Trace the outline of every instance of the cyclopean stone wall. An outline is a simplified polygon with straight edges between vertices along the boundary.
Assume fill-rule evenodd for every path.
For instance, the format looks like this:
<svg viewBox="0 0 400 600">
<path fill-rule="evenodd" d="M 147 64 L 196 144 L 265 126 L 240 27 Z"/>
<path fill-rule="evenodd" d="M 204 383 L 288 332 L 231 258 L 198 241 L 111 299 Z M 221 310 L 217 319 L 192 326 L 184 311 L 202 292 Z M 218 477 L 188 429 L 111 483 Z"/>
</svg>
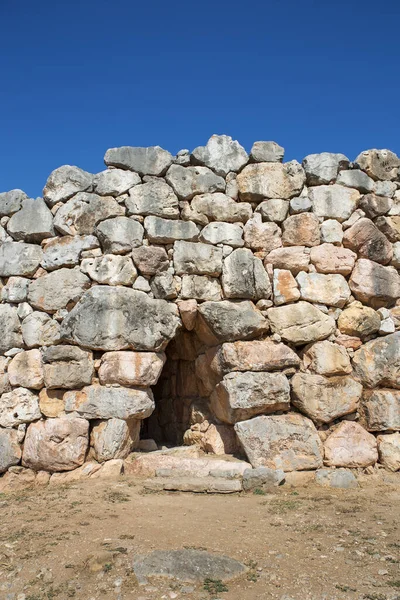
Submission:
<svg viewBox="0 0 400 600">
<path fill-rule="evenodd" d="M 93 175 L 73 166 L 62 166 L 51 174 L 39 199 L 30 199 L 19 189 L 0 194 L 0 269 L 1 285 L 0 326 L 0 473 L 18 465 L 45 474 L 70 471 L 87 462 L 123 459 L 138 445 L 140 436 L 161 442 L 197 444 L 206 452 L 243 454 L 252 464 L 286 471 L 313 470 L 322 466 L 358 468 L 381 464 L 392 470 L 400 469 L 400 184 L 400 159 L 387 149 L 362 152 L 353 163 L 343 154 L 322 153 L 307 156 L 303 162 L 283 162 L 284 150 L 274 142 L 256 142 L 249 155 L 239 143 L 226 136 L 213 136 L 205 146 L 173 155 L 160 148 L 115 147 L 105 152 L 106 171 Z"/>
</svg>

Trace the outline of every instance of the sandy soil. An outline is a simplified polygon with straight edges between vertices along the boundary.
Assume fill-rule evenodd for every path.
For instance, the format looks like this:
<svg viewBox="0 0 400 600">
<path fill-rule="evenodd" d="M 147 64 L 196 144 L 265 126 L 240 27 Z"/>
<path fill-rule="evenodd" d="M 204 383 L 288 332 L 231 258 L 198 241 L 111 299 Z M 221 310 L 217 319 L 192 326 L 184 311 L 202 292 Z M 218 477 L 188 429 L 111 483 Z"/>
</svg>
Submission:
<svg viewBox="0 0 400 600">
<path fill-rule="evenodd" d="M 374 600 L 400 599 L 400 564 L 399 507 L 400 487 L 382 486 L 350 491 L 318 488 L 280 489 L 270 495 L 201 495 L 177 493 L 145 493 L 137 481 L 122 478 L 118 481 L 89 481 L 64 487 L 50 487 L 0 496 L 0 600 L 103 599 L 128 600 L 189 599 L 250 600 L 276 598 L 281 600 L 330 599 L 344 598 Z M 236 558 L 249 566 L 248 575 L 226 585 L 226 589 L 217 582 L 199 586 L 156 580 L 139 587 L 131 568 L 133 556 L 157 549 L 202 548 Z"/>
</svg>

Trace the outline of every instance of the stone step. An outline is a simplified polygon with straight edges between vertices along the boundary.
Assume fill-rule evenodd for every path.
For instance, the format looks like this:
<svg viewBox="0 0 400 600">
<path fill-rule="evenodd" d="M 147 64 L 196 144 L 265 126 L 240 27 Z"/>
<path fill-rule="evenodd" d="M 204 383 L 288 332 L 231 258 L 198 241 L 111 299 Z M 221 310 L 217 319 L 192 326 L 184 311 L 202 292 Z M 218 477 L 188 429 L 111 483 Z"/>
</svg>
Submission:
<svg viewBox="0 0 400 600">
<path fill-rule="evenodd" d="M 216 477 L 168 477 L 167 478 L 157 477 L 144 481 L 144 489 L 154 491 L 175 491 L 201 493 L 233 493 L 242 491 L 242 482 L 238 479 L 228 479 Z"/>
</svg>

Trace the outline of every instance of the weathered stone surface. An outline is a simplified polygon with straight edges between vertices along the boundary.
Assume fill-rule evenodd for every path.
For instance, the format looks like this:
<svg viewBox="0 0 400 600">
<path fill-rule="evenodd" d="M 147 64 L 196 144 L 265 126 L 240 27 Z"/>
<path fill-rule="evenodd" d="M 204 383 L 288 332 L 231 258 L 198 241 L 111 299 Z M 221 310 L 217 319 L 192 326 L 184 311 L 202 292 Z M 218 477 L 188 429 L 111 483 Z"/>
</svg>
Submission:
<svg viewBox="0 0 400 600">
<path fill-rule="evenodd" d="M 91 235 L 81 236 L 65 236 L 51 240 L 44 246 L 43 253 L 43 258 L 40 265 L 47 270 L 54 270 L 63 267 L 76 266 L 79 262 L 81 253 L 86 250 L 98 248 L 99 243 L 96 237 Z"/>
<path fill-rule="evenodd" d="M 167 151 L 158 146 L 146 147 L 139 147 L 123 146 L 121 147 L 108 149 L 104 158 L 105 165 L 135 171 L 141 175 L 151 175 L 158 176 L 163 174 L 172 163 L 173 159 L 172 155 Z"/>
<path fill-rule="evenodd" d="M 336 429 L 329 436 L 324 444 L 324 452 L 325 456 L 324 463 L 328 466 L 344 467 L 351 468 L 366 467 L 370 465 L 374 465 L 378 459 L 377 445 L 376 438 L 365 430 L 358 423 L 351 421 L 342 421 Z"/>
<path fill-rule="evenodd" d="M 387 264 L 391 261 L 393 254 L 392 246 L 387 238 L 374 224 L 369 218 L 361 218 L 345 232 L 343 239 L 343 245 L 358 253 L 359 256 L 376 262 L 382 264 Z"/>
<path fill-rule="evenodd" d="M 169 270 L 156 275 L 152 279 L 150 284 L 151 290 L 155 298 L 159 299 L 170 300 L 177 298 L 178 295 L 181 288 L 181 283 L 180 278 L 176 277 Z"/>
<path fill-rule="evenodd" d="M 300 297 L 300 294 L 297 283 L 291 272 L 291 271 L 283 269 L 274 269 L 273 278 L 273 292 L 274 304 L 277 306 L 297 301 Z"/>
<path fill-rule="evenodd" d="M 80 388 L 91 383 L 94 372 L 94 365 L 91 353 L 83 350 L 75 346 L 61 345 L 56 346 L 50 346 L 43 351 L 44 373 L 44 380 L 46 388 L 51 389 L 61 388 L 66 389 Z"/>
<path fill-rule="evenodd" d="M 212 244 L 226 244 L 231 246 L 234 248 L 244 246 L 243 229 L 239 224 L 216 222 L 211 222 L 203 228 L 200 234 L 200 241 Z"/>
<path fill-rule="evenodd" d="M 338 418 L 356 411 L 362 394 L 362 386 L 351 377 L 347 376 L 341 376 L 325 377 L 321 375 L 306 373 L 296 373 L 291 380 L 292 394 L 292 403 L 303 413 L 317 423 L 329 423 Z"/>
<path fill-rule="evenodd" d="M 88 190 L 92 187 L 93 179 L 93 175 L 75 166 L 65 165 L 56 169 L 50 174 L 43 191 L 43 196 L 48 205 L 53 206 L 59 202 L 64 202 L 70 198 L 75 194 L 79 192 Z"/>
<path fill-rule="evenodd" d="M 252 303 L 247 301 L 240 302 L 226 301 L 219 302 L 206 302 L 198 306 L 198 317 L 196 325 L 196 333 L 205 344 L 214 345 L 224 342 L 250 339 L 256 337 L 268 331 L 268 322 Z"/>
<path fill-rule="evenodd" d="M 71 302 L 77 302 L 85 290 L 90 286 L 90 279 L 77 268 L 71 269 L 63 268 L 40 277 L 29 284 L 28 301 L 35 308 L 51 313 L 66 307 Z"/>
<path fill-rule="evenodd" d="M 243 475 L 243 487 L 244 491 L 249 491 L 257 489 L 266 490 L 272 487 L 278 486 L 285 481 L 285 472 L 279 469 L 272 469 L 265 467 L 259 467 L 254 469 L 247 469 Z"/>
<path fill-rule="evenodd" d="M 372 219 L 385 214 L 389 211 L 392 206 L 393 202 L 391 198 L 379 196 L 372 193 L 371 194 L 367 194 L 362 197 L 359 203 L 359 207 L 365 212 L 366 216 Z"/>
<path fill-rule="evenodd" d="M 14 189 L 7 192 L 0 193 L 0 217 L 6 216 L 10 216 L 18 211 L 22 205 L 22 201 L 28 197 L 22 190 L 18 189 Z"/>
<path fill-rule="evenodd" d="M 322 466 L 322 444 L 312 421 L 298 414 L 291 413 L 286 415 L 272 416 L 260 416 L 250 420 L 241 422 L 235 424 L 235 429 L 244 450 L 254 468 L 262 466 L 274 469 L 281 469 L 286 472 L 301 470 L 315 469 Z"/>
<path fill-rule="evenodd" d="M 350 275 L 354 267 L 357 256 L 355 252 L 346 248 L 340 248 L 332 244 L 324 243 L 319 246 L 312 248 L 310 254 L 310 260 L 314 264 L 318 273 L 330 274 L 328 273 L 339 274 L 345 276 Z"/>
<path fill-rule="evenodd" d="M 339 246 L 342 242 L 343 236 L 343 231 L 342 226 L 339 222 L 334 219 L 327 219 L 322 223 L 320 227 L 321 243 L 331 243 Z"/>
<path fill-rule="evenodd" d="M 179 198 L 183 200 L 189 200 L 198 194 L 207 194 L 215 192 L 225 192 L 225 182 L 223 178 L 215 174 L 209 168 L 200 166 L 192 167 L 183 167 L 179 165 L 172 165 L 168 170 L 166 177 L 168 184 L 172 187 Z"/>
<path fill-rule="evenodd" d="M 392 181 L 396 179 L 400 165 L 400 160 L 395 153 L 385 149 L 382 150 L 373 149 L 362 152 L 358 155 L 355 161 L 360 167 L 364 171 L 374 180 Z"/>
<path fill-rule="evenodd" d="M 223 424 L 210 424 L 206 432 L 204 433 L 201 444 L 202 449 L 206 452 L 218 455 L 233 454 L 237 452 L 238 448 L 238 442 L 233 428 Z"/>
<path fill-rule="evenodd" d="M 126 256 L 110 254 L 107 254 L 93 259 L 85 259 L 82 261 L 81 268 L 90 278 L 100 284 L 107 284 L 111 286 L 122 285 L 131 286 L 137 277 L 137 272 L 130 257 Z"/>
<path fill-rule="evenodd" d="M 349 281 L 349 285 L 352 292 L 356 299 L 376 309 L 385 306 L 392 305 L 400 296 L 400 277 L 396 269 L 390 266 L 383 266 L 367 259 L 359 259 L 356 264 Z"/>
<path fill-rule="evenodd" d="M 69 417 L 50 419 L 33 423 L 29 426 L 25 437 L 22 460 L 22 464 L 37 471 L 42 470 L 52 472 L 73 470 L 83 464 L 88 446 L 88 435 L 89 423 L 85 419 Z"/>
<path fill-rule="evenodd" d="M 99 380 L 102 385 L 109 384 L 118 384 L 122 386 L 142 386 L 147 387 L 156 384 L 163 368 L 166 358 L 163 352 L 156 353 L 150 352 L 136 352 L 123 351 L 119 352 L 108 352 L 104 353 L 101 359 L 101 364 L 98 372 Z"/>
<path fill-rule="evenodd" d="M 211 408 L 216 417 L 223 422 L 230 424 L 245 420 L 260 414 L 266 414 L 289 409 L 290 403 L 290 388 L 288 380 L 284 375 L 279 373 L 247 372 L 240 373 L 228 373 L 216 387 L 210 397 Z"/>
<path fill-rule="evenodd" d="M 282 162 L 284 155 L 284 148 L 280 146 L 280 145 L 273 141 L 256 141 L 253 145 L 251 150 L 250 157 L 252 161 L 257 162 Z"/>
<path fill-rule="evenodd" d="M 128 349 L 157 351 L 163 349 L 175 334 L 180 324 L 177 307 L 162 300 L 154 300 L 148 297 L 145 293 L 121 287 L 110 288 L 98 286 L 87 291 L 65 319 L 62 324 L 62 335 L 64 340 L 70 341 L 91 349 L 108 351 Z"/>
<path fill-rule="evenodd" d="M 182 241 L 177 241 L 174 245 L 174 265 L 175 271 L 178 275 L 185 274 L 208 275 L 216 277 L 220 275 L 222 271 L 222 248 L 215 248 L 211 245 L 202 243 L 197 243 Z"/>
<path fill-rule="evenodd" d="M 311 154 L 305 157 L 302 163 L 302 165 L 305 171 L 307 180 L 307 186 L 328 184 L 336 180 L 339 170 L 348 168 L 350 160 L 345 155 L 325 152 L 317 154 Z"/>
<path fill-rule="evenodd" d="M 18 277 L 9 277 L 6 285 L 5 285 L 1 291 L 1 299 L 6 302 L 13 303 L 20 303 L 26 300 L 28 291 L 28 287 L 30 280 L 26 278 Z"/>
<path fill-rule="evenodd" d="M 395 243 L 400 241 L 400 216 L 392 216 L 388 217 L 384 216 L 381 216 L 376 219 L 375 224 L 386 238 L 391 242 Z"/>
<path fill-rule="evenodd" d="M 230 298 L 238 298 L 258 300 L 262 298 L 268 298 L 271 294 L 271 285 L 267 274 L 263 266 L 262 261 L 254 256 L 250 249 L 235 249 L 224 261 L 223 265 L 222 282 L 225 297 Z"/>
<path fill-rule="evenodd" d="M 175 219 L 179 217 L 179 212 L 178 199 L 172 188 L 164 181 L 156 178 L 146 183 L 135 186 L 129 192 L 129 197 L 125 202 L 128 211 L 128 215 L 153 215 L 166 218 Z"/>
<path fill-rule="evenodd" d="M 300 299 L 316 303 L 324 304 L 341 308 L 346 304 L 351 294 L 350 289 L 344 277 L 339 274 L 332 274 L 310 273 L 300 272 L 296 277 L 300 292 Z"/>
<path fill-rule="evenodd" d="M 356 477 L 350 470 L 342 468 L 337 469 L 320 469 L 315 472 L 315 483 L 324 487 L 327 487 L 343 489 L 354 489 L 358 487 L 358 483 Z"/>
<path fill-rule="evenodd" d="M 141 177 L 136 173 L 125 170 L 112 168 L 105 170 L 93 176 L 93 186 L 96 193 L 102 196 L 118 196 L 128 192 L 129 189 L 136 185 L 141 183 Z"/>
<path fill-rule="evenodd" d="M 377 438 L 379 458 L 379 462 L 385 466 L 385 468 L 391 471 L 396 471 L 400 470 L 400 433 L 393 433 L 395 434 L 383 435 L 379 435 Z"/>
<path fill-rule="evenodd" d="M 67 391 L 64 396 L 66 412 L 75 412 L 88 419 L 104 419 L 115 418 L 127 420 L 130 419 L 143 419 L 149 417 L 153 411 L 155 406 L 152 393 L 150 389 L 142 388 L 108 387 L 94 384 L 77 391 Z"/>
<path fill-rule="evenodd" d="M 41 416 L 37 396 L 29 390 L 21 387 L 17 387 L 11 391 L 3 394 L 0 398 L 0 427 L 14 427 L 23 423 L 29 423 L 40 418 Z"/>
<path fill-rule="evenodd" d="M 38 268 L 43 256 L 42 250 L 40 246 L 32 244 L 12 242 L 5 242 L 0 247 L 0 277 L 17 276 L 32 276 Z"/>
<path fill-rule="evenodd" d="M 278 333 L 284 340 L 297 345 L 301 345 L 327 338 L 335 329 L 335 322 L 333 318 L 323 313 L 317 308 L 306 302 L 301 301 L 295 304 L 279 307 L 270 308 L 267 312 L 269 322 L 273 333 Z"/>
<path fill-rule="evenodd" d="M 32 389 L 40 389 L 44 386 L 43 373 L 43 368 L 41 352 L 37 349 L 19 352 L 11 361 L 8 367 L 8 373 L 10 384 L 13 386 L 17 386 Z"/>
<path fill-rule="evenodd" d="M 197 163 L 210 168 L 217 173 L 217 175 L 225 176 L 230 172 L 238 172 L 243 166 L 247 164 L 249 158 L 247 153 L 243 147 L 237 141 L 226 135 L 213 135 L 208 141 L 206 146 L 199 146 L 193 150 L 192 155 Z"/>
<path fill-rule="evenodd" d="M 82 192 L 77 194 L 57 210 L 54 219 L 54 226 L 62 235 L 92 235 L 98 223 L 109 218 L 124 215 L 125 210 L 112 196 L 101 196 L 92 193 Z"/>
<path fill-rule="evenodd" d="M 292 215 L 310 211 L 312 207 L 310 199 L 306 196 L 302 195 L 291 199 L 290 202 L 290 214 Z"/>
<path fill-rule="evenodd" d="M 310 247 L 318 245 L 320 242 L 320 235 L 319 222 L 316 216 L 310 213 L 300 213 L 302 214 L 293 215 L 287 218 L 283 224 L 282 242 L 284 246 L 305 246 Z"/>
<path fill-rule="evenodd" d="M 373 340 L 368 342 L 354 354 L 353 366 L 357 375 L 364 386 L 370 388 L 381 387 L 385 387 L 400 389 L 400 332 L 396 332 L 379 339 Z"/>
<path fill-rule="evenodd" d="M 11 217 L 7 224 L 7 230 L 14 240 L 20 241 L 40 243 L 44 239 L 54 236 L 53 219 L 52 213 L 46 205 L 42 198 L 33 199 L 27 198 L 22 201 L 21 209 Z"/>
<path fill-rule="evenodd" d="M 121 216 L 103 221 L 97 225 L 96 232 L 102 247 L 104 253 L 124 254 L 141 245 L 143 240 L 144 230 L 142 225 L 137 221 L 124 216 Z"/>
<path fill-rule="evenodd" d="M 237 177 L 237 181 L 241 200 L 253 202 L 259 202 L 267 198 L 289 199 L 300 194 L 305 182 L 305 174 L 303 169 L 297 161 L 292 161 L 284 164 L 267 162 L 251 164 L 245 167 Z"/>
<path fill-rule="evenodd" d="M 198 301 L 216 301 L 221 299 L 222 295 L 221 285 L 217 279 L 209 276 L 191 275 L 183 275 L 182 279 L 181 296 L 184 299 L 190 299 L 192 298 Z"/>
<path fill-rule="evenodd" d="M 265 264 L 272 264 L 274 268 L 280 269 L 289 270 L 296 276 L 300 271 L 308 271 L 308 266 L 310 262 L 310 254 L 306 252 L 305 246 L 294 246 L 290 247 L 278 248 L 270 252 L 265 259 Z"/>
<path fill-rule="evenodd" d="M 138 270 L 144 275 L 151 276 L 164 271 L 168 269 L 169 263 L 167 253 L 163 247 L 141 246 L 132 250 L 132 255 L 133 261 Z"/>
<path fill-rule="evenodd" d="M 166 244 L 173 243 L 178 240 L 195 241 L 197 240 L 199 233 L 199 229 L 197 225 L 190 221 L 181 221 L 165 219 L 154 216 L 149 216 L 145 218 L 144 224 L 148 239 L 153 243 L 158 244 Z"/>
<path fill-rule="evenodd" d="M 400 391 L 389 389 L 379 389 L 377 390 L 365 390 L 362 401 L 362 409 L 364 420 L 364 426 L 369 431 L 396 431 L 400 430 Z"/>
<path fill-rule="evenodd" d="M 338 220 L 340 222 L 346 221 L 357 207 L 360 197 L 360 193 L 356 190 L 336 184 L 330 186 L 325 185 L 309 188 L 309 197 L 312 203 L 313 211 L 316 216 L 326 218 Z"/>
<path fill-rule="evenodd" d="M 335 375 L 348 375 L 352 370 L 349 355 L 343 347 L 331 342 L 326 340 L 317 342 L 307 349 L 303 356 L 304 364 L 308 369 L 320 375 L 330 376 Z"/>
<path fill-rule="evenodd" d="M 374 193 L 379 196 L 385 197 L 389 199 L 393 198 L 395 195 L 397 190 L 397 186 L 395 182 L 389 181 L 374 181 Z"/>
<path fill-rule="evenodd" d="M 7 365 L 8 363 L 8 359 L 4 357 L 0 357 L 0 395 L 11 390 L 8 375 L 6 372 Z"/>
<path fill-rule="evenodd" d="M 21 458 L 21 449 L 18 440 L 18 432 L 14 429 L 6 429 L 0 428 L 0 473 L 5 472 L 10 467 L 19 463 Z"/>
<path fill-rule="evenodd" d="M 363 194 L 367 194 L 374 191 L 374 182 L 367 174 L 362 171 L 357 169 L 341 171 L 338 176 L 337 181 L 338 184 L 343 185 L 350 188 L 354 188 Z"/>
<path fill-rule="evenodd" d="M 252 209 L 250 203 L 236 202 L 231 198 L 223 193 L 204 193 L 206 194 L 197 195 L 192 199 L 191 208 L 195 212 L 205 216 L 208 221 L 219 221 L 229 223 L 234 223 L 241 222 L 246 223 L 252 214 Z"/>
<path fill-rule="evenodd" d="M 39 393 L 39 404 L 40 410 L 43 415 L 47 417 L 52 418 L 60 417 L 65 415 L 64 409 L 65 407 L 65 403 L 63 399 L 64 394 L 64 390 L 57 389 L 53 390 L 49 390 L 44 387 Z"/>
<path fill-rule="evenodd" d="M 58 323 L 48 315 L 46 313 L 34 311 L 23 319 L 22 326 L 21 325 L 23 342 L 29 349 L 38 346 L 48 346 L 57 343 L 60 338 L 60 327 Z"/>
<path fill-rule="evenodd" d="M 270 199 L 260 203 L 256 209 L 256 213 L 261 213 L 263 220 L 270 221 L 280 223 L 284 221 L 288 215 L 289 207 L 289 203 L 287 200 L 279 199 Z"/>
<path fill-rule="evenodd" d="M 354 302 L 344 310 L 343 310 L 338 319 L 338 327 L 341 333 L 351 336 L 356 336 L 362 339 L 367 337 L 377 332 L 380 327 L 380 315 L 374 310 L 372 308 L 363 306 L 361 302 Z"/>
<path fill-rule="evenodd" d="M 120 419 L 111 418 L 94 426 L 92 430 L 90 439 L 94 452 L 96 460 L 100 462 L 115 459 L 122 459 L 127 457 L 139 439 L 140 427 L 140 421 L 134 420 L 127 422 Z"/>
<path fill-rule="evenodd" d="M 269 252 L 275 249 L 282 246 L 281 233 L 281 229 L 276 223 L 270 222 L 263 223 L 261 215 L 257 213 L 246 223 L 244 230 L 244 238 L 246 247 L 256 250 L 261 250 L 267 252 Z"/>
<path fill-rule="evenodd" d="M 197 314 L 197 301 L 192 299 L 191 300 L 179 301 L 178 306 L 181 319 L 184 326 L 188 331 L 192 331 L 195 326 Z"/>
<path fill-rule="evenodd" d="M 6 304 L 0 304 L 0 329 L 1 333 L 0 340 L 0 353 L 3 354 L 11 348 L 21 348 L 23 345 L 20 322 L 18 317 L 17 308 Z"/>
</svg>

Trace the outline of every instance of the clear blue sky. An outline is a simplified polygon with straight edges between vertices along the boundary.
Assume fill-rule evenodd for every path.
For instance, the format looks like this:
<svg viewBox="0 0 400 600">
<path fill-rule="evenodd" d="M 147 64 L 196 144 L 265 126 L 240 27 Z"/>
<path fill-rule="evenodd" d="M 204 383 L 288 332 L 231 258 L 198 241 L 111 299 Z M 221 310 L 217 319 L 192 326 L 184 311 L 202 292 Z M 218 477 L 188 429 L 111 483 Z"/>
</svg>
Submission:
<svg viewBox="0 0 400 600">
<path fill-rule="evenodd" d="M 286 160 L 321 151 L 341 151 L 353 159 L 362 149 L 387 147 L 400 154 L 400 0 L 261 0 L 246 2 L 219 0 L 195 2 L 175 0 L 0 0 L 0 191 L 20 187 L 32 196 L 39 195 L 50 171 L 63 164 L 75 164 L 94 173 L 102 170 L 105 149 L 121 145 L 161 145 L 172 152 L 204 144 L 212 133 L 227 133 L 240 141 L 249 150 L 254 140 L 275 140 L 286 148 Z"/>
</svg>

